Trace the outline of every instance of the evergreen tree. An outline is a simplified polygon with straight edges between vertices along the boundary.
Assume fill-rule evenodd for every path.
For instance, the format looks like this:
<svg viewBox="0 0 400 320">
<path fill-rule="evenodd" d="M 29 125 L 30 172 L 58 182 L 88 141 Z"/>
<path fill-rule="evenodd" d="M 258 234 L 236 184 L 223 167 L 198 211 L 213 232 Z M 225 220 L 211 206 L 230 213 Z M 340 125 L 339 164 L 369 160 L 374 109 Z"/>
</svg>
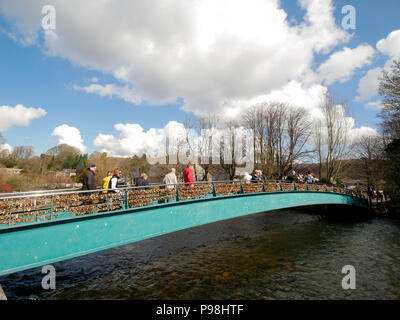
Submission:
<svg viewBox="0 0 400 320">
<path fill-rule="evenodd" d="M 86 154 L 84 155 L 79 155 L 77 163 L 75 169 L 76 167 L 76 171 L 77 175 L 80 175 L 88 166 L 88 155 Z"/>
</svg>

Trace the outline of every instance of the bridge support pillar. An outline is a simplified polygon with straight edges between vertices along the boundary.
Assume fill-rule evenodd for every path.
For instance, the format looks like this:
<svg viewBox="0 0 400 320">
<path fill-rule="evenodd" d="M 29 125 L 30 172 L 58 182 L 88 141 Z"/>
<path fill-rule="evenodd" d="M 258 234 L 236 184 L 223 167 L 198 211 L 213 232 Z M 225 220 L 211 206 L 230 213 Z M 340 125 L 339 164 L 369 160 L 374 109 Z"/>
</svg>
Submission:
<svg viewBox="0 0 400 320">
<path fill-rule="evenodd" d="M 0 300 L 7 300 L 7 298 L 2 288 L 1 283 L 0 285 Z"/>
</svg>

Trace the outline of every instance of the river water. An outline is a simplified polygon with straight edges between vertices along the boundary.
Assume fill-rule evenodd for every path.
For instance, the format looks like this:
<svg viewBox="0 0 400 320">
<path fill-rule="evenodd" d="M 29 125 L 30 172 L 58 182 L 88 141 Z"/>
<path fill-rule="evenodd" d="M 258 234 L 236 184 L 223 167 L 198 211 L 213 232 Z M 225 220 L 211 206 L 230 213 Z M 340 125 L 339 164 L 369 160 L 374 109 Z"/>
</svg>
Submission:
<svg viewBox="0 0 400 320">
<path fill-rule="evenodd" d="M 400 221 L 378 218 L 361 221 L 336 221 L 303 211 L 291 210 L 282 210 L 248 216 L 182 231 L 54 264 L 56 272 L 56 290 L 44 290 L 41 286 L 43 275 L 40 267 L 0 278 L 0 282 L 9 299 L 224 299 L 400 299 Z M 346 265 L 353 265 L 356 271 L 356 290 L 344 290 L 341 285 L 343 277 L 342 268 Z"/>
</svg>

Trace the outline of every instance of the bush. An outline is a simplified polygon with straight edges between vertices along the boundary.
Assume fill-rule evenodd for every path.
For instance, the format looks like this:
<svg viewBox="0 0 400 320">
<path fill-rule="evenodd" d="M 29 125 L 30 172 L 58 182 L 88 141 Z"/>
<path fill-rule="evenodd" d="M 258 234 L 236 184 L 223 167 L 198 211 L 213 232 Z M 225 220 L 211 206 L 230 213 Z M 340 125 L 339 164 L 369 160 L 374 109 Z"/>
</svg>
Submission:
<svg viewBox="0 0 400 320">
<path fill-rule="evenodd" d="M 0 184 L 0 193 L 9 193 L 13 192 L 13 188 L 10 186 L 4 184 Z"/>
</svg>

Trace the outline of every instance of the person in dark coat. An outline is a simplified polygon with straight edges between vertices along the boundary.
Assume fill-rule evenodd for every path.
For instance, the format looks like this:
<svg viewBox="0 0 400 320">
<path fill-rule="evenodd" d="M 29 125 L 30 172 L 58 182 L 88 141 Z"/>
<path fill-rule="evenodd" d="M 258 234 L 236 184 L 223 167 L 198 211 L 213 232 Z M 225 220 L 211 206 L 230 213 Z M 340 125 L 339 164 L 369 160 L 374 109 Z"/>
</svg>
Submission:
<svg viewBox="0 0 400 320">
<path fill-rule="evenodd" d="M 295 171 L 293 169 L 292 173 L 287 176 L 286 181 L 289 182 L 298 182 L 298 179 Z"/>
<path fill-rule="evenodd" d="M 82 190 L 96 190 L 97 186 L 95 177 L 96 165 L 92 164 L 87 169 L 83 177 L 83 185 Z M 91 200 L 84 200 L 81 205 L 90 205 L 94 202 Z M 92 194 L 91 192 L 86 192 L 84 193 L 78 194 L 83 197 L 88 196 Z"/>
<path fill-rule="evenodd" d="M 261 170 L 257 170 L 258 172 L 257 178 L 257 182 L 259 182 L 263 183 L 265 180 L 265 178 Z"/>
<path fill-rule="evenodd" d="M 143 173 L 142 173 L 140 178 L 138 179 L 136 183 L 136 187 L 141 187 L 136 189 L 138 190 L 142 190 L 149 189 L 149 184 L 147 180 L 148 178 L 147 174 Z"/>
<path fill-rule="evenodd" d="M 251 177 L 251 182 L 253 183 L 257 183 L 258 178 L 257 173 L 257 169 L 256 171 L 255 169 L 251 175 L 252 179 Z"/>
<path fill-rule="evenodd" d="M 96 178 L 95 180 L 96 165 L 93 164 L 92 163 L 86 171 L 83 178 L 83 185 L 82 190 L 95 190 L 97 189 Z"/>
</svg>

